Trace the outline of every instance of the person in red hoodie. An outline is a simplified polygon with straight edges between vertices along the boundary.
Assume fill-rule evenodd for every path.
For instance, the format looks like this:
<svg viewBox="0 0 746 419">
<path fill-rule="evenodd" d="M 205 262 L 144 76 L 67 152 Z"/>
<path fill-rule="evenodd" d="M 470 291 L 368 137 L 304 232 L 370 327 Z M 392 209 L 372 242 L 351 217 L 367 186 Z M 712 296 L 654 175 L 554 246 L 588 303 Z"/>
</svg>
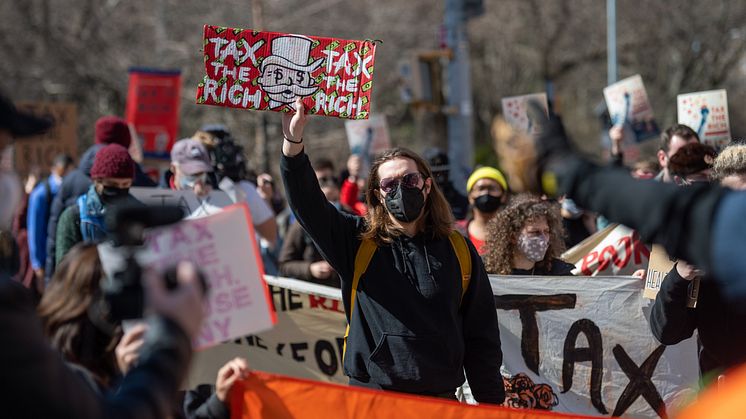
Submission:
<svg viewBox="0 0 746 419">
<path fill-rule="evenodd" d="M 360 199 L 360 186 L 365 184 L 365 179 L 361 177 L 362 158 L 358 154 L 353 154 L 348 158 L 347 165 L 347 176 L 343 176 L 343 180 L 341 185 L 340 198 L 340 202 L 351 209 L 355 215 L 365 216 L 367 212 L 367 206 Z"/>
</svg>

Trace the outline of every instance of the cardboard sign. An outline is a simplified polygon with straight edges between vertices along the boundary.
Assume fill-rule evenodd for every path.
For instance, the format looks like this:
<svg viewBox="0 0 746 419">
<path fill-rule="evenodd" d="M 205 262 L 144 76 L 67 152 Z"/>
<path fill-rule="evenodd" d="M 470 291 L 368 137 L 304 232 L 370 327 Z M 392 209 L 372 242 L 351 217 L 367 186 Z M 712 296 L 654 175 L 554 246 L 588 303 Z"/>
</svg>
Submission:
<svg viewBox="0 0 746 419">
<path fill-rule="evenodd" d="M 548 113 L 548 102 L 546 92 L 502 98 L 502 112 L 505 119 L 512 127 L 526 133 L 534 133 L 538 127 L 529 117 L 527 110 L 527 104 L 531 101 L 535 101 L 541 104 L 546 113 Z"/>
<path fill-rule="evenodd" d="M 179 118 L 179 107 L 181 92 L 181 76 L 180 71 L 167 71 L 151 69 L 129 69 L 129 84 L 125 119 L 135 128 L 138 141 L 141 145 L 145 157 L 167 159 L 178 134 Z"/>
<path fill-rule="evenodd" d="M 203 40 L 204 60 L 206 75 L 198 87 L 196 100 L 198 104 L 216 105 L 235 108 L 289 112 L 297 96 L 301 97 L 308 113 L 352 119 L 365 119 L 369 117 L 376 44 L 371 41 L 358 41 L 270 32 L 263 32 L 205 25 Z"/>
<path fill-rule="evenodd" d="M 196 219 L 182 221 L 174 225 L 153 229 L 146 232 L 146 242 L 142 250 L 138 252 L 137 259 L 144 268 L 151 268 L 161 272 L 183 260 L 194 262 L 205 274 L 208 284 L 208 311 L 200 332 L 194 342 L 195 348 L 204 348 L 251 333 L 267 330 L 276 322 L 276 316 L 270 307 L 269 292 L 263 279 L 263 269 L 248 209 L 244 203 L 228 207 L 216 214 Z M 98 247 L 105 270 L 109 276 L 120 269 L 116 257 L 112 257 L 112 246 L 105 244 Z"/>
<path fill-rule="evenodd" d="M 671 259 L 663 247 L 663 246 L 655 244 L 652 248 L 650 255 L 650 261 L 648 265 L 643 296 L 648 299 L 655 299 L 662 282 L 665 277 L 675 264 L 675 260 Z"/>
<path fill-rule="evenodd" d="M 130 194 L 144 204 L 152 206 L 180 206 L 186 214 L 194 214 L 199 212 L 200 208 L 211 207 L 223 208 L 233 204 L 233 202 L 227 194 L 221 190 L 212 190 L 206 199 L 199 200 L 193 191 L 184 191 L 158 188 L 136 187 L 130 188 Z"/>
<path fill-rule="evenodd" d="M 635 75 L 606 87 L 603 91 L 612 124 L 616 125 L 623 124 L 629 128 L 635 142 L 639 143 L 649 139 L 658 138 L 660 131 L 655 121 L 653 111 L 640 75 Z"/>
<path fill-rule="evenodd" d="M 659 344 L 651 334 L 648 319 L 650 305 L 642 297 L 642 281 L 636 278 L 616 277 L 530 277 L 491 276 L 490 280 L 497 305 L 503 356 L 503 372 L 511 375 L 505 379 L 514 386 L 508 400 L 510 406 L 539 407 L 548 399 L 553 411 L 577 414 L 610 415 L 654 418 L 658 416 L 647 400 L 654 400 L 657 393 L 666 405 L 662 407 L 670 413 L 694 393 L 698 378 L 696 342 L 694 338 L 668 347 Z M 221 366 L 236 356 L 246 357 L 253 369 L 341 384 L 349 382 L 342 369 L 342 354 L 346 321 L 339 290 L 302 281 L 266 276 L 279 320 L 275 329 L 217 346 L 196 355 L 190 370 L 189 386 L 214 382 L 216 373 Z M 646 362 L 652 389 L 634 377 L 643 377 L 632 365 L 639 366 Z M 529 387 L 535 391 L 530 394 L 521 391 Z"/>
<path fill-rule="evenodd" d="M 359 155 L 362 160 L 361 173 L 367 173 L 374 158 L 391 147 L 391 143 L 389 133 L 386 117 L 381 115 L 373 116 L 366 120 L 350 120 L 345 122 L 345 127 L 351 154 Z"/>
<path fill-rule="evenodd" d="M 43 173 L 48 173 L 55 156 L 64 153 L 75 159 L 78 155 L 78 132 L 77 105 L 70 103 L 40 102 L 28 102 L 18 104 L 18 108 L 39 115 L 51 117 L 54 121 L 52 128 L 45 134 L 15 142 L 13 146 L 14 163 L 15 169 L 20 176 L 24 176 L 37 167 Z"/>
<path fill-rule="evenodd" d="M 650 250 L 641 242 L 638 234 L 633 230 L 625 226 L 617 224 L 612 224 L 592 235 L 574 247 L 568 250 L 562 255 L 562 260 L 575 265 L 573 275 L 598 276 L 631 275 L 638 270 L 647 268 L 650 255 Z"/>
<path fill-rule="evenodd" d="M 686 125 L 696 131 L 702 142 L 717 147 L 722 147 L 731 141 L 726 89 L 717 90 L 677 95 L 678 123 Z"/>
</svg>

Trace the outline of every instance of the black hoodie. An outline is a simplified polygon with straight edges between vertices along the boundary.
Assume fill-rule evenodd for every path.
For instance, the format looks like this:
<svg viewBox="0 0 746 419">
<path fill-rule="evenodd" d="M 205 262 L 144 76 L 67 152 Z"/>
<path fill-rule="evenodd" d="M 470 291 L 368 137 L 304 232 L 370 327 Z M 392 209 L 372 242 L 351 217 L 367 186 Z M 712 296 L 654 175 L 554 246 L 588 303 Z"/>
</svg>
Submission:
<svg viewBox="0 0 746 419">
<path fill-rule="evenodd" d="M 282 156 L 281 169 L 289 204 L 300 223 L 313 239 L 321 253 L 340 276 L 343 301 L 350 325 L 344 361 L 345 374 L 359 382 L 370 383 L 384 389 L 409 393 L 432 395 L 451 393 L 464 382 L 465 372 L 476 400 L 485 403 L 503 403 L 504 388 L 500 371 L 502 357 L 496 311 L 491 286 L 482 262 L 473 245 L 469 244 L 473 267 L 469 286 L 462 302 L 460 264 L 448 238 L 434 238 L 425 232 L 411 238 L 404 236 L 376 250 L 358 285 L 353 316 L 349 319 L 351 290 L 355 257 L 361 242 L 360 235 L 365 226 L 363 218 L 338 212 L 326 199 L 321 191 L 307 156 L 302 153 L 293 157 Z"/>
</svg>

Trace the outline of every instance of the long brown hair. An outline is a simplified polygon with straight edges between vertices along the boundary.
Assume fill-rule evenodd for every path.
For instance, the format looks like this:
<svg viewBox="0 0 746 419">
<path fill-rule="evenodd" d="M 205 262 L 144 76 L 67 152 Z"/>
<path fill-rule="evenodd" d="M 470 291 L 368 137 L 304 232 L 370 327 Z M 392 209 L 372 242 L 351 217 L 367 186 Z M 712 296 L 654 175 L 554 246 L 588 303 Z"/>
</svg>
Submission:
<svg viewBox="0 0 746 419">
<path fill-rule="evenodd" d="M 57 269 L 48 288 L 44 294 L 38 307 L 38 312 L 43 322 L 44 330 L 53 345 L 67 361 L 80 366 L 89 371 L 100 385 L 107 387 L 112 379 L 118 372 L 114 350 L 120 338 L 119 330 L 112 336 L 99 329 L 88 317 L 88 311 L 100 295 L 100 282 L 104 275 L 96 246 L 88 243 L 82 243 L 73 247 L 63 259 Z"/>
<path fill-rule="evenodd" d="M 426 161 L 409 149 L 398 147 L 384 152 L 375 159 L 370 170 L 366 192 L 366 199 L 368 210 L 366 217 L 366 229 L 362 234 L 362 238 L 373 240 L 379 245 L 390 243 L 396 237 L 403 233 L 393 225 L 388 212 L 380 197 L 380 179 L 378 170 L 383 163 L 398 158 L 406 158 L 414 161 L 425 179 L 432 178 L 432 173 Z M 419 227 L 434 238 L 444 238 L 450 234 L 453 224 L 453 217 L 450 206 L 436 183 L 431 181 L 431 189 L 426 199 L 422 215 L 419 221 Z"/>
<path fill-rule="evenodd" d="M 517 246 L 518 236 L 525 225 L 533 219 L 542 218 L 546 219 L 550 232 L 549 246 L 543 260 L 536 263 L 536 266 L 550 271 L 552 259 L 559 257 L 565 249 L 563 225 L 561 219 L 559 205 L 551 201 L 547 201 L 530 194 L 519 194 L 512 198 L 506 208 L 498 212 L 496 216 L 488 222 L 487 231 L 488 236 L 486 244 L 487 253 L 483 257 L 485 267 L 488 273 L 504 275 L 510 274 L 513 268 L 513 254 L 518 251 Z"/>
</svg>

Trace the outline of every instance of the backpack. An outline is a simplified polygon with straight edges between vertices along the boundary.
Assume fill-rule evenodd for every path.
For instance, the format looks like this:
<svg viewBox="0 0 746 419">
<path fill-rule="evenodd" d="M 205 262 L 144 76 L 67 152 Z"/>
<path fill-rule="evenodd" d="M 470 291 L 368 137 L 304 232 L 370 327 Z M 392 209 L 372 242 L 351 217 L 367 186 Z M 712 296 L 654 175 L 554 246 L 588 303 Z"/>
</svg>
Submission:
<svg viewBox="0 0 746 419">
<path fill-rule="evenodd" d="M 351 319 L 354 311 L 356 297 L 356 293 L 360 279 L 367 269 L 377 248 L 376 243 L 369 239 L 363 239 L 355 257 L 353 278 L 350 302 L 350 312 L 349 319 Z M 468 288 L 470 281 L 472 269 L 471 256 L 465 237 L 458 230 L 453 230 L 449 235 L 449 240 L 455 252 L 460 265 L 462 286 L 461 301 Z M 346 345 L 350 327 L 349 320 L 348 320 L 343 343 L 343 359 L 346 352 Z"/>
<path fill-rule="evenodd" d="M 106 238 L 106 229 L 103 215 L 92 214 L 88 209 L 87 202 L 88 195 L 87 193 L 80 196 L 77 200 L 77 204 L 79 208 L 80 222 L 80 229 L 84 242 L 100 242 Z"/>
</svg>

